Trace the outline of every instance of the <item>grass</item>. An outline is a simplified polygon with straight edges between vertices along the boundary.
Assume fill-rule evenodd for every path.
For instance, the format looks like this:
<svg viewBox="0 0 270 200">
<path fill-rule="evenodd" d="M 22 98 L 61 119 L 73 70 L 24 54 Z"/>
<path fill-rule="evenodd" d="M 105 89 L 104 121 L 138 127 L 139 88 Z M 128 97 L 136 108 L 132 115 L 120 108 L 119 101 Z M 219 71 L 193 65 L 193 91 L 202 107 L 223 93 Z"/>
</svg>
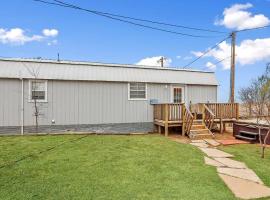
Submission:
<svg viewBox="0 0 270 200">
<path fill-rule="evenodd" d="M 177 143 L 164 137 L 156 136 L 88 136 L 86 137 L 65 135 L 67 136 L 46 136 L 0 137 L 0 182 L 0 199 L 118 199 L 201 199 L 225 199 L 223 200 L 235 199 L 233 195 L 218 176 L 215 168 L 205 165 L 203 161 L 203 154 L 196 148 L 190 145 Z"/>
<path fill-rule="evenodd" d="M 244 162 L 249 168 L 253 169 L 256 173 L 266 185 L 270 187 L 270 148 L 265 149 L 265 157 L 263 160 L 261 157 L 261 149 L 259 145 L 251 144 L 243 144 L 241 145 L 235 145 L 222 147 L 221 150 L 223 150 L 234 155 L 236 160 L 238 160 Z"/>
</svg>

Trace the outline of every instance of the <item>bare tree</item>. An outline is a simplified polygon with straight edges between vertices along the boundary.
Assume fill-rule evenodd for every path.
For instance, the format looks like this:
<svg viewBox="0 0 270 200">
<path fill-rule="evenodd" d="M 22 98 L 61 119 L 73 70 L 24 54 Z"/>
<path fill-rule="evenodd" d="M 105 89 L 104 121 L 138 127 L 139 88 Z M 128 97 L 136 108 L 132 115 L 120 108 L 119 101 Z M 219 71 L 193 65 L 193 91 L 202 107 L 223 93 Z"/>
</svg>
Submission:
<svg viewBox="0 0 270 200">
<path fill-rule="evenodd" d="M 270 100 L 270 65 L 268 64 L 266 68 L 266 70 L 264 74 L 253 81 L 250 86 L 246 88 L 242 88 L 239 92 L 240 100 L 241 98 L 242 102 L 250 106 L 250 111 L 256 118 L 256 127 L 258 130 L 260 144 L 262 148 L 261 155 L 263 159 L 265 155 L 266 142 L 270 136 L 270 125 L 269 112 L 265 112 L 266 108 L 269 108 Z M 265 128 L 265 125 L 267 125 L 267 130 L 268 130 L 266 134 L 263 134 L 261 130 Z"/>
<path fill-rule="evenodd" d="M 34 108 L 33 114 L 35 118 L 35 132 L 38 133 L 39 131 L 39 118 L 42 114 L 41 113 L 41 105 L 39 102 L 39 94 L 38 96 L 39 91 L 40 90 L 38 90 L 40 86 L 38 85 L 40 84 L 39 79 L 39 74 L 40 68 L 38 67 L 32 67 L 28 66 L 24 63 L 23 63 L 28 72 L 32 78 L 30 86 L 30 101 L 33 101 L 33 110 Z"/>
<path fill-rule="evenodd" d="M 241 88 L 239 91 L 239 95 L 240 99 L 243 103 L 242 105 L 246 107 L 246 109 L 248 112 L 248 117 L 251 117 L 252 115 L 252 103 L 253 103 L 251 98 L 251 94 L 250 96 L 251 92 L 252 92 L 250 87 L 246 87 L 248 88 Z"/>
</svg>

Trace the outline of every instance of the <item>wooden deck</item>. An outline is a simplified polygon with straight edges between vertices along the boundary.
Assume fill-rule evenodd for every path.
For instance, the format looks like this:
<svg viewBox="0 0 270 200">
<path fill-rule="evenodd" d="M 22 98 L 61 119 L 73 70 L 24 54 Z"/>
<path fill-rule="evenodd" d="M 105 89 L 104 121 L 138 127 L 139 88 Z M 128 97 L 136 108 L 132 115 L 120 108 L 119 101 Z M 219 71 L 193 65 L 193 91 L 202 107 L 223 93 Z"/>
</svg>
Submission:
<svg viewBox="0 0 270 200">
<path fill-rule="evenodd" d="M 154 104 L 154 124 L 157 128 L 158 132 L 161 133 L 163 128 L 165 136 L 168 136 L 170 127 L 182 127 L 182 135 L 189 135 L 192 130 L 194 122 L 202 121 L 201 122 L 211 133 L 211 131 L 215 124 L 218 124 L 221 132 L 225 131 L 227 123 L 232 123 L 237 120 L 238 120 L 239 116 L 239 105 L 236 103 L 212 103 L 202 104 L 204 103 L 190 105 L 189 107 L 182 103 L 172 103 L 174 104 L 166 103 L 161 104 Z"/>
</svg>

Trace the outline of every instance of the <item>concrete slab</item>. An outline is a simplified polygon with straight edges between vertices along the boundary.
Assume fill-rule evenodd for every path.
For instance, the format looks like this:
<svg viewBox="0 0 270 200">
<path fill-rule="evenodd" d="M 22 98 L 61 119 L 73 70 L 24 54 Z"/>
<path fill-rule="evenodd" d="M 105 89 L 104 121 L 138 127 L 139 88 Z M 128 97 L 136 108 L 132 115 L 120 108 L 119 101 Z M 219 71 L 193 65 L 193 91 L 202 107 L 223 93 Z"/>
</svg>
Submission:
<svg viewBox="0 0 270 200">
<path fill-rule="evenodd" d="M 229 158 L 213 158 L 217 161 L 221 163 L 227 167 L 231 168 L 246 169 L 247 169 L 247 165 L 246 167 L 245 163 L 233 160 Z"/>
<path fill-rule="evenodd" d="M 205 164 L 216 167 L 225 167 L 225 165 L 217 161 L 212 159 L 205 156 L 204 158 Z"/>
<path fill-rule="evenodd" d="M 219 146 L 220 144 L 220 143 L 213 139 L 204 139 L 204 141 L 212 146 Z"/>
<path fill-rule="evenodd" d="M 194 146 L 203 148 L 207 148 L 209 146 L 205 143 L 189 143 Z"/>
<path fill-rule="evenodd" d="M 263 184 L 263 183 L 260 179 L 255 173 L 255 172 L 249 169 L 242 169 L 228 168 L 218 167 L 217 169 L 218 173 L 227 175 L 247 180 L 261 184 Z"/>
<path fill-rule="evenodd" d="M 192 143 L 207 143 L 203 140 L 191 140 Z"/>
<path fill-rule="evenodd" d="M 266 187 L 267 186 L 262 185 L 252 182 L 238 178 L 232 177 L 227 175 L 219 174 L 220 177 L 234 194 L 237 198 L 245 199 L 249 199 L 262 198 L 270 196 L 270 188 Z"/>
<path fill-rule="evenodd" d="M 217 149 L 209 148 L 198 148 L 210 157 L 220 158 L 233 157 L 235 156 L 232 155 Z"/>
</svg>

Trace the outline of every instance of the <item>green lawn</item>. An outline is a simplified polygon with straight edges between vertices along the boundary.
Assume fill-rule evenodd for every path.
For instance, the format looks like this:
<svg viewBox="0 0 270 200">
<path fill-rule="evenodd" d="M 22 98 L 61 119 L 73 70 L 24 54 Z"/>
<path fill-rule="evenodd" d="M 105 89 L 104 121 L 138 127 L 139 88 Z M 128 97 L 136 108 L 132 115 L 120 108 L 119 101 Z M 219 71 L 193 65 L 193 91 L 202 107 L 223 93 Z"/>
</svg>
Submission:
<svg viewBox="0 0 270 200">
<path fill-rule="evenodd" d="M 261 149 L 259 145 L 251 144 L 243 144 L 241 145 L 237 145 L 222 147 L 221 150 L 223 150 L 234 155 L 236 160 L 238 160 L 246 163 L 247 166 L 255 171 L 260 178 L 261 178 L 264 183 L 270 187 L 270 148 L 265 149 L 266 154 L 264 159 L 261 158 Z"/>
<path fill-rule="evenodd" d="M 180 144 L 160 136 L 88 136 L 86 137 L 65 135 L 67 136 L 46 136 L 0 137 L 0 199 L 118 199 L 188 199 L 192 200 L 215 199 L 235 199 L 233 195 L 218 176 L 214 167 L 204 165 L 203 158 L 203 154 L 196 148 L 190 145 Z"/>
</svg>

